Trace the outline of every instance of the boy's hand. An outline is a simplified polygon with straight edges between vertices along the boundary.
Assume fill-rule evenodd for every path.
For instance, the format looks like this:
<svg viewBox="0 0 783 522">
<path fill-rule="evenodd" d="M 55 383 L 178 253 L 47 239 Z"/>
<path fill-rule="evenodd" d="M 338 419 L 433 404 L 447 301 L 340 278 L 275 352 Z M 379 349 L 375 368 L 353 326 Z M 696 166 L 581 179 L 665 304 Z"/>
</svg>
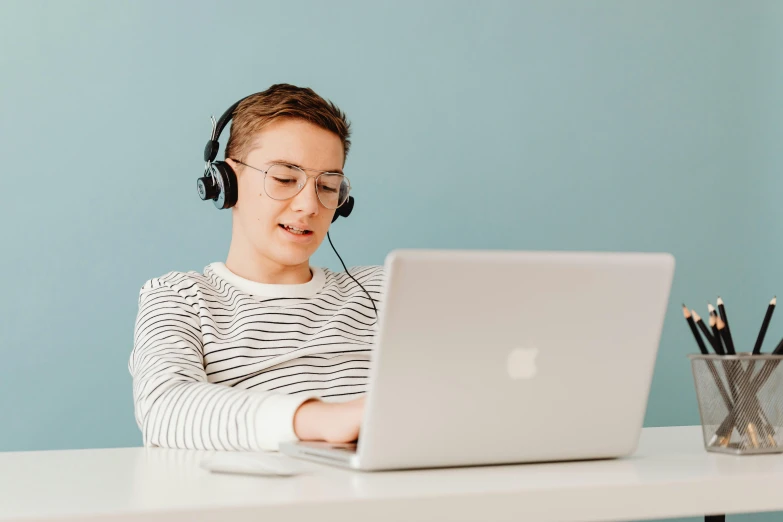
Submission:
<svg viewBox="0 0 783 522">
<path fill-rule="evenodd" d="M 359 435 L 359 430 L 363 416 L 365 400 L 365 395 L 357 399 L 340 403 L 328 403 L 318 400 L 307 401 L 300 406 L 294 416 L 294 431 L 300 440 L 326 441 L 332 443 L 344 443 L 356 441 Z"/>
</svg>

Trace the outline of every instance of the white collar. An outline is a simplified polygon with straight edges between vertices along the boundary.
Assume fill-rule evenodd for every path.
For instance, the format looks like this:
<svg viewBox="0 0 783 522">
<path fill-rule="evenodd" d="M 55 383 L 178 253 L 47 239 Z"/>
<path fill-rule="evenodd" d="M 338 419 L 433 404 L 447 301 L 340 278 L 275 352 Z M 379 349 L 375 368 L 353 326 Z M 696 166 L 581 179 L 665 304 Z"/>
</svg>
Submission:
<svg viewBox="0 0 783 522">
<path fill-rule="evenodd" d="M 317 294 L 323 287 L 325 280 L 325 275 L 322 269 L 318 267 L 310 267 L 312 274 L 311 280 L 305 283 L 299 284 L 267 284 L 257 282 L 243 278 L 235 274 L 228 269 L 223 262 L 213 262 L 207 268 L 215 274 L 237 288 L 252 295 L 263 297 L 304 298 L 311 297 Z"/>
</svg>

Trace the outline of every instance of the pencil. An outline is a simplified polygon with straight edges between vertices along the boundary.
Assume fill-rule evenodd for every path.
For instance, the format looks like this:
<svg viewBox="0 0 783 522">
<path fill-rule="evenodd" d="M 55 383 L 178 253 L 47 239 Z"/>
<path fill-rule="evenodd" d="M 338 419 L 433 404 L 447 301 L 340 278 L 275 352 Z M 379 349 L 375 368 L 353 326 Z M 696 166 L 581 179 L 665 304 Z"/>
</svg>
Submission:
<svg viewBox="0 0 783 522">
<path fill-rule="evenodd" d="M 722 347 L 716 341 L 715 337 L 711 334 L 709 330 L 699 315 L 693 310 L 691 310 L 691 314 L 696 324 L 700 328 L 708 342 L 709 342 L 713 349 L 717 354 L 723 355 L 723 351 Z"/>
<path fill-rule="evenodd" d="M 741 424 L 736 426 L 740 433 L 744 435 L 748 432 L 751 436 L 751 443 L 758 448 L 758 441 L 754 434 L 763 425 L 756 410 L 761 408 L 755 398 L 748 397 L 751 386 L 751 376 L 744 371 L 739 361 L 726 361 L 725 369 L 730 391 L 735 405 L 734 411 L 737 419 Z M 722 337 L 729 355 L 735 355 L 733 343 L 726 330 L 726 326 L 721 317 L 715 317 L 718 334 Z M 747 410 L 751 407 L 755 408 L 753 412 Z"/>
<path fill-rule="evenodd" d="M 761 353 L 761 349 L 769 324 L 774 311 L 776 306 L 776 297 L 773 297 L 769 304 L 764 318 L 755 344 L 752 352 L 755 356 Z"/>
<path fill-rule="evenodd" d="M 716 346 L 717 344 L 716 352 L 721 355 L 725 355 L 726 353 L 723 346 L 719 331 L 717 329 L 717 313 L 711 313 L 709 320 L 709 325 L 711 329 L 712 333 L 716 340 Z"/>
<path fill-rule="evenodd" d="M 725 355 L 725 351 L 721 342 L 719 333 L 716 327 L 716 316 L 710 316 L 709 321 L 709 330 L 705 324 L 704 330 L 711 331 L 713 340 L 713 347 L 716 353 L 720 355 Z"/>
<path fill-rule="evenodd" d="M 712 320 L 709 323 L 714 336 L 717 337 L 719 343 L 723 348 L 723 343 L 717 330 L 716 325 L 717 321 L 718 313 L 714 306 L 710 303 L 708 303 L 709 316 Z"/>
<path fill-rule="evenodd" d="M 726 324 L 721 317 L 716 317 L 716 326 L 719 333 L 724 343 L 726 350 L 727 354 L 732 355 L 736 354 L 734 347 L 733 342 L 728 331 Z"/>
<path fill-rule="evenodd" d="M 720 296 L 718 296 L 717 301 L 720 317 L 725 325 L 725 335 L 728 339 L 728 342 L 726 344 L 728 352 L 732 355 L 736 353 L 734 346 L 733 340 L 726 311 L 724 302 Z"/>
<path fill-rule="evenodd" d="M 720 394 L 728 411 L 732 411 L 733 405 L 728 393 L 723 385 L 722 381 L 713 361 L 707 359 L 706 363 Z M 709 351 L 705 345 L 701 335 L 698 330 L 691 313 L 684 303 L 683 306 L 683 314 L 695 338 L 700 351 L 703 355 L 708 355 Z"/>
<path fill-rule="evenodd" d="M 779 355 L 783 354 L 783 338 L 773 351 L 772 354 L 775 355 Z"/>
<path fill-rule="evenodd" d="M 691 313 L 688 309 L 684 303 L 682 306 L 683 310 L 683 314 L 690 328 L 699 348 L 700 352 L 706 355 L 710 353 L 705 345 L 701 335 L 699 332 Z"/>
</svg>

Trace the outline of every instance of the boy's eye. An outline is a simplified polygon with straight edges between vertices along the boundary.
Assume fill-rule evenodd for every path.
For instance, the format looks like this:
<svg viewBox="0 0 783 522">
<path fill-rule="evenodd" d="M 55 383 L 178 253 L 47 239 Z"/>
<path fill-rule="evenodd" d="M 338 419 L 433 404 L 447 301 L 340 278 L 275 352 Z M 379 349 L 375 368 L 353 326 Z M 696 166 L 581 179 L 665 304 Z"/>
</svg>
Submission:
<svg viewBox="0 0 783 522">
<path fill-rule="evenodd" d="M 338 187 L 336 187 L 328 185 L 321 184 L 318 189 L 326 193 L 334 193 L 338 192 Z"/>
<path fill-rule="evenodd" d="M 290 185 L 295 183 L 297 179 L 293 178 L 287 178 L 273 177 L 273 180 L 278 183 L 282 185 Z"/>
</svg>

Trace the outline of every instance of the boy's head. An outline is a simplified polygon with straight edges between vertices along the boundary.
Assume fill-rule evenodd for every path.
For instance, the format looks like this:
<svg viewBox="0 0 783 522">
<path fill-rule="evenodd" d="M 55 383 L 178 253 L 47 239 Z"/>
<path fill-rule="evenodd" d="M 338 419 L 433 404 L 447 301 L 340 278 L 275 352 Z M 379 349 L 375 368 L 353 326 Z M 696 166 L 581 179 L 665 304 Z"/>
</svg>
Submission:
<svg viewBox="0 0 783 522">
<path fill-rule="evenodd" d="M 349 188 L 347 180 L 341 176 L 350 146 L 350 124 L 340 109 L 311 90 L 286 84 L 277 84 L 242 101 L 234 112 L 225 157 L 237 176 L 238 198 L 232 210 L 233 222 L 232 249 L 260 260 L 272 270 L 281 270 L 306 264 L 326 235 L 337 205 L 343 202 Z"/>
</svg>

